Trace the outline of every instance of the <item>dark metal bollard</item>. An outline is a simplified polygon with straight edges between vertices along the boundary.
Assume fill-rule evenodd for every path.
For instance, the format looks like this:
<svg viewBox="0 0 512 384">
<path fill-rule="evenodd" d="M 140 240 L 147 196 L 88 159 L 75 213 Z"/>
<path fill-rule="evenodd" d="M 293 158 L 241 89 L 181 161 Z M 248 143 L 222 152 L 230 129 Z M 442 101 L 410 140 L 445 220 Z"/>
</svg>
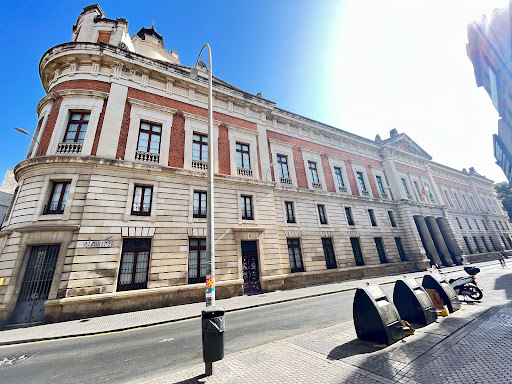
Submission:
<svg viewBox="0 0 512 384">
<path fill-rule="evenodd" d="M 396 308 L 378 286 L 371 286 L 361 289 L 357 289 L 355 295 L 353 305 L 353 310 L 354 324 L 358 338 L 375 342 L 381 344 L 391 345 L 405 337 L 403 328 L 399 314 Z"/>
<path fill-rule="evenodd" d="M 439 294 L 444 303 L 448 308 L 449 312 L 452 313 L 460 309 L 461 305 L 460 301 L 457 294 L 447 281 L 440 275 L 436 273 L 424 275 L 422 282 L 422 286 L 426 289 L 435 289 Z"/>
<path fill-rule="evenodd" d="M 211 363 L 220 360 L 224 357 L 224 342 L 225 320 L 225 311 L 223 307 L 216 306 L 212 306 L 202 310 L 202 334 L 203 356 L 204 363 Z"/>
<path fill-rule="evenodd" d="M 396 280 L 393 295 L 393 302 L 397 309 L 402 319 L 411 323 L 415 323 L 423 325 L 427 325 L 437 320 L 437 314 L 434 305 L 424 288 L 414 279 Z"/>
</svg>

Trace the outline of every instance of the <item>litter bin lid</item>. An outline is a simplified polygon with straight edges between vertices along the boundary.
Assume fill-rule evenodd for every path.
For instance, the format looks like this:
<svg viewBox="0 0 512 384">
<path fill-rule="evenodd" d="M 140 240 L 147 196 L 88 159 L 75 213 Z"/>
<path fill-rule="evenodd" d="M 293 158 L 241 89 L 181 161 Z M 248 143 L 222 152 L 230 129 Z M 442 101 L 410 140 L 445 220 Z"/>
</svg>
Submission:
<svg viewBox="0 0 512 384">
<path fill-rule="evenodd" d="M 212 306 L 205 308 L 202 312 L 202 318 L 207 319 L 220 316 L 224 316 L 225 312 L 225 308 L 218 306 Z"/>
</svg>

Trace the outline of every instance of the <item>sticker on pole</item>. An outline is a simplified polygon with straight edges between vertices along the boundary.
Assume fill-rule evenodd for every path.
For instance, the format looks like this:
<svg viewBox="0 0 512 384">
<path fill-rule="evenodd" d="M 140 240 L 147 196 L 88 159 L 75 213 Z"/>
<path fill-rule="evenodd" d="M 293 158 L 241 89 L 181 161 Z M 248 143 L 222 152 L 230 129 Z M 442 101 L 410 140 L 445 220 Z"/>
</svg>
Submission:
<svg viewBox="0 0 512 384">
<path fill-rule="evenodd" d="M 211 276 L 206 276 L 206 296 L 209 297 L 214 297 L 215 293 L 215 275 L 209 275 Z"/>
</svg>

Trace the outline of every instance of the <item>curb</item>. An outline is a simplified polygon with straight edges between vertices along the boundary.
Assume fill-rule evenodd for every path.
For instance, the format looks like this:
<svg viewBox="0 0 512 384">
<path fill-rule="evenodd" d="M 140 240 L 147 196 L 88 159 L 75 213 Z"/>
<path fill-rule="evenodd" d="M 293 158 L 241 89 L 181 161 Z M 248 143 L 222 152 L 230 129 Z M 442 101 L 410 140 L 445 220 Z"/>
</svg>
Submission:
<svg viewBox="0 0 512 384">
<path fill-rule="evenodd" d="M 195 315 L 185 316 L 177 318 L 150 323 L 123 327 L 118 329 L 86 332 L 59 336 L 53 336 L 4 342 L 0 342 L 0 347 L 24 344 L 42 341 L 45 341 L 74 338 L 110 333 L 116 333 L 135 329 L 139 329 L 182 321 L 193 319 L 202 317 L 200 313 Z M 243 306 L 226 310 L 225 313 L 256 308 L 305 299 L 323 296 L 356 290 L 358 287 L 352 287 L 350 288 L 344 288 L 327 292 L 318 293 L 285 299 L 276 300 L 269 302 Z M 453 270 L 444 272 L 441 268 L 441 273 L 446 274 L 463 271 L 462 267 Z M 493 261 L 489 261 L 478 263 L 482 267 L 494 264 L 494 259 Z M 387 285 L 392 284 L 397 280 L 391 280 L 377 285 Z M 402 274 L 396 274 L 394 275 L 389 275 L 389 277 L 397 276 Z M 357 281 L 355 280 L 345 280 L 348 281 Z M 362 281 L 363 279 L 356 279 Z M 0 336 L 2 331 L 0 329 Z"/>
</svg>

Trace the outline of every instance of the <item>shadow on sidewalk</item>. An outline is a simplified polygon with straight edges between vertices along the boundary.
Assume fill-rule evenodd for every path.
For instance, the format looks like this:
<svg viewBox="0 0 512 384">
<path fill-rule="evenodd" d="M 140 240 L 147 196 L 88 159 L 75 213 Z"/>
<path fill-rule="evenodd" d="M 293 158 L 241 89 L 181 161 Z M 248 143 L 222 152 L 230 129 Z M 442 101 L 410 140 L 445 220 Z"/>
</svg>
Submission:
<svg viewBox="0 0 512 384">
<path fill-rule="evenodd" d="M 376 347 L 373 343 L 359 339 L 355 339 L 341 345 L 337 346 L 329 352 L 327 358 L 331 360 L 340 360 L 351 356 L 364 354 L 376 352 L 385 348 L 383 347 Z"/>
<path fill-rule="evenodd" d="M 202 374 L 188 379 L 187 379 L 174 383 L 175 384 L 204 384 L 204 381 L 200 379 L 204 379 L 206 378 L 206 374 Z"/>
</svg>

